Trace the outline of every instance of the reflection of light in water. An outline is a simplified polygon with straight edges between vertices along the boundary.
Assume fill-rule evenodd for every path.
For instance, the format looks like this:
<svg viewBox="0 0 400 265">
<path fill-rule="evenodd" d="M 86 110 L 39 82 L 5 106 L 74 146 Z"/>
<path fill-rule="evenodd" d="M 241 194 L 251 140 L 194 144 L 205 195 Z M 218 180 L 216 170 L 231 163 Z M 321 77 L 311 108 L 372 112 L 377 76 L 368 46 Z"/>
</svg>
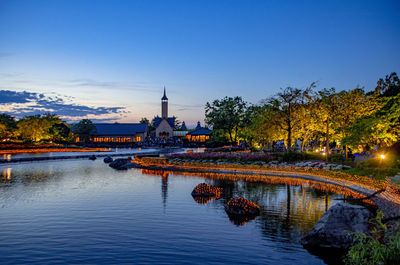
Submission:
<svg viewBox="0 0 400 265">
<path fill-rule="evenodd" d="M 3 157 L 4 160 L 11 161 L 11 154 L 4 154 Z"/>
<path fill-rule="evenodd" d="M 11 178 L 11 172 L 12 168 L 4 168 L 3 171 L 3 178 L 6 180 L 10 180 Z"/>
</svg>

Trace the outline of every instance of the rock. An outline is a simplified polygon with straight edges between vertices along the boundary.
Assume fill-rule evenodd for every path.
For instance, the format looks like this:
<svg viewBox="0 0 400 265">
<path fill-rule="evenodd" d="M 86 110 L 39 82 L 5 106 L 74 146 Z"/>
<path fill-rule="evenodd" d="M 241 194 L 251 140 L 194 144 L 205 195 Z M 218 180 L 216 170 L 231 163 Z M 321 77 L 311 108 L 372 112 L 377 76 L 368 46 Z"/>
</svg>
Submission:
<svg viewBox="0 0 400 265">
<path fill-rule="evenodd" d="M 228 214 L 235 215 L 243 216 L 248 215 L 252 216 L 261 214 L 260 213 L 260 206 L 244 198 L 240 197 L 235 197 L 230 200 L 227 204 L 225 208 Z"/>
<path fill-rule="evenodd" d="M 194 197 L 214 197 L 214 196 L 218 197 L 221 195 L 222 189 L 223 188 L 218 188 L 207 184 L 205 183 L 200 183 L 194 188 L 191 194 Z"/>
<path fill-rule="evenodd" d="M 113 162 L 113 158 L 111 156 L 107 156 L 104 158 L 104 161 L 105 163 L 109 163 Z"/>
<path fill-rule="evenodd" d="M 128 168 L 127 165 L 130 164 L 130 160 L 129 159 L 119 158 L 120 159 L 115 159 L 114 161 L 109 164 L 109 166 L 115 169 L 124 169 Z"/>
<path fill-rule="evenodd" d="M 369 210 L 362 206 L 348 204 L 346 203 L 339 203 L 329 208 L 329 209 L 316 224 L 310 233 L 301 239 L 301 244 L 306 247 L 316 247 L 329 248 L 346 249 L 350 247 L 353 242 L 353 237 L 352 232 L 364 233 L 368 233 L 369 220 L 371 217 Z"/>
<path fill-rule="evenodd" d="M 96 160 L 96 156 L 95 155 L 91 155 L 90 157 L 89 155 L 89 160 Z"/>
</svg>

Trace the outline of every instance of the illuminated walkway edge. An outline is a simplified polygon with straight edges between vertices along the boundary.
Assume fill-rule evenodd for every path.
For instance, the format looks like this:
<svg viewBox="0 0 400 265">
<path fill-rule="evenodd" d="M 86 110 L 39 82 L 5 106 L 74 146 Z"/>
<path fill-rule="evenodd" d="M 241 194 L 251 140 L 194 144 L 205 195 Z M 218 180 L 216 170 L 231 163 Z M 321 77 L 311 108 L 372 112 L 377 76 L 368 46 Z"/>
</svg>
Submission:
<svg viewBox="0 0 400 265">
<path fill-rule="evenodd" d="M 400 214 L 400 197 L 398 194 L 391 192 L 385 181 L 372 180 L 367 177 L 362 177 L 354 176 L 354 180 L 349 177 L 346 177 L 350 179 L 343 179 L 332 175 L 338 175 L 343 176 L 347 175 L 346 173 L 323 170 L 303 170 L 289 167 L 283 168 L 273 168 L 262 166 L 231 164 L 225 165 L 201 162 L 174 162 L 161 159 L 147 158 L 143 158 L 132 161 L 132 167 L 151 170 L 159 170 L 175 172 L 204 173 L 227 174 L 234 175 L 251 176 L 255 181 L 259 176 L 261 180 L 266 177 L 274 177 L 300 179 L 318 182 L 324 184 L 329 184 L 349 189 L 361 195 L 368 196 L 382 188 L 386 188 L 386 191 L 375 196 L 371 199 L 378 208 L 382 209 L 387 217 Z M 362 179 L 364 184 L 356 180 Z M 240 177 L 244 179 L 247 177 Z"/>
</svg>

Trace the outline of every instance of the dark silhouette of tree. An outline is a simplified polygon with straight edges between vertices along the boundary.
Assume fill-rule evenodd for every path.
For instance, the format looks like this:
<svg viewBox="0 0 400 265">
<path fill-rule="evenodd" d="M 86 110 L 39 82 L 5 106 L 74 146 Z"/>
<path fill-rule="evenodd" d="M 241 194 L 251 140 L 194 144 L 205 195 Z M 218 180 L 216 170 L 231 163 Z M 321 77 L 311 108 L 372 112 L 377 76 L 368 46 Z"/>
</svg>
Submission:
<svg viewBox="0 0 400 265">
<path fill-rule="evenodd" d="M 89 142 L 91 136 L 97 133 L 97 131 L 96 127 L 91 120 L 87 119 L 84 119 L 74 126 L 73 131 L 75 133 L 79 135 L 80 139 L 82 139 L 85 143 Z"/>
</svg>

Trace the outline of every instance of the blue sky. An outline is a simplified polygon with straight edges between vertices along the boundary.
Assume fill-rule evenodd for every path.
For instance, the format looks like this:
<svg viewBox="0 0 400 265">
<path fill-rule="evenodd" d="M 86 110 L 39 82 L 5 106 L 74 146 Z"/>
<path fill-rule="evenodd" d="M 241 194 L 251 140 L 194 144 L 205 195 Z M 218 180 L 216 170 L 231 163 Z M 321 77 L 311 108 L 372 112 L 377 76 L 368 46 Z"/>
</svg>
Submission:
<svg viewBox="0 0 400 265">
<path fill-rule="evenodd" d="M 226 96 L 241 96 L 247 101 L 255 103 L 278 92 L 281 87 L 291 86 L 304 88 L 314 81 L 318 81 L 318 88 L 335 87 L 339 90 L 363 86 L 367 89 L 374 88 L 377 80 L 393 71 L 400 72 L 400 29 L 400 1 L 228 1 L 217 0 L 209 1 L 38 1 L 0 0 L 0 89 L 4 95 L 8 95 L 8 101 L 0 100 L 0 110 L 20 115 L 49 110 L 56 112 L 60 110 L 66 119 L 72 120 L 86 117 L 102 120 L 117 120 L 123 122 L 138 122 L 142 116 L 151 118 L 160 113 L 160 100 L 164 84 L 169 98 L 170 114 L 191 125 L 204 120 L 204 105 L 208 101 Z M 13 102 L 9 94 L 14 92 L 14 99 L 18 96 L 31 96 L 27 103 Z M 87 107 L 88 112 L 74 112 L 77 108 L 81 111 Z M 60 104 L 66 107 L 61 111 Z"/>
</svg>

